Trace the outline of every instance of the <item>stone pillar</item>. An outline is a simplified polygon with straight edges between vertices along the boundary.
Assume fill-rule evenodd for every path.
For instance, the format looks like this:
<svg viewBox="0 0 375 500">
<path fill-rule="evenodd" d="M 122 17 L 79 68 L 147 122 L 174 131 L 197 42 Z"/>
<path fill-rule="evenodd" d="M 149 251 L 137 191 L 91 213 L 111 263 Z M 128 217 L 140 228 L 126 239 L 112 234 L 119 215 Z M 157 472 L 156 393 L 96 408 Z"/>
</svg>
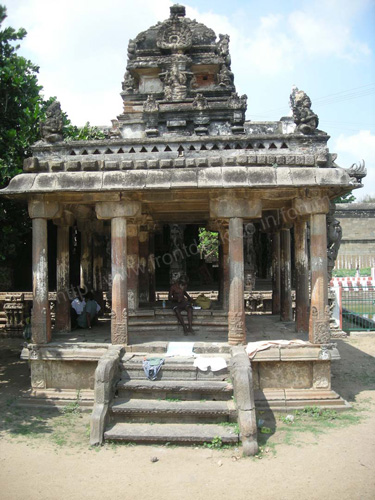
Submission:
<svg viewBox="0 0 375 500">
<path fill-rule="evenodd" d="M 326 220 L 326 213 L 316 213 L 311 215 L 310 233 L 311 271 L 311 297 L 309 327 L 309 339 L 313 344 L 329 342 L 330 336 L 329 324 L 330 314 L 328 303 L 328 286 L 327 263 L 327 243 Z"/>
<path fill-rule="evenodd" d="M 236 345 L 246 343 L 246 330 L 245 321 L 244 298 L 244 269 L 243 246 L 243 219 L 239 217 L 234 217 L 229 219 L 229 278 L 230 282 L 229 291 L 228 331 L 228 341 L 230 345 Z"/>
<path fill-rule="evenodd" d="M 53 220 L 57 227 L 57 269 L 56 296 L 56 306 L 55 331 L 64 333 L 71 331 L 71 321 L 70 308 L 71 310 L 69 295 L 68 291 L 70 286 L 70 266 L 69 243 L 69 231 L 74 222 L 74 216 L 69 212 L 64 212 L 61 218 Z"/>
<path fill-rule="evenodd" d="M 280 304 L 280 231 L 275 231 L 272 235 L 272 314 L 280 314 L 281 309 Z"/>
<path fill-rule="evenodd" d="M 292 310 L 291 280 L 291 246 L 290 229 L 288 225 L 281 228 L 280 235 L 280 297 L 281 319 L 283 321 L 293 321 Z"/>
<path fill-rule="evenodd" d="M 133 222 L 128 222 L 127 229 L 127 270 L 128 276 L 127 280 L 128 286 L 128 306 L 129 310 L 133 311 L 137 309 L 139 305 L 139 286 L 138 282 L 139 278 L 139 247 L 138 228 L 138 224 Z"/>
<path fill-rule="evenodd" d="M 307 231 L 306 220 L 303 218 L 298 218 L 294 225 L 295 260 L 296 280 L 296 331 L 300 333 L 308 332 L 309 324 L 309 272 L 307 246 Z"/>
<path fill-rule="evenodd" d="M 80 287 L 85 289 L 87 291 L 91 291 L 93 288 L 93 264 L 92 241 L 92 234 L 91 221 L 85 220 L 79 222 L 79 227 L 81 234 L 81 244 L 80 267 Z"/>
<path fill-rule="evenodd" d="M 93 244 L 92 248 L 93 252 L 93 290 L 96 292 L 101 292 L 103 289 L 103 280 L 104 258 L 105 249 L 104 246 L 104 237 L 102 229 L 99 225 L 101 221 L 97 221 L 99 224 L 96 225 L 95 231 L 93 234 L 92 242 Z"/>
<path fill-rule="evenodd" d="M 228 221 L 218 221 L 218 226 L 220 241 L 220 282 L 219 297 L 223 310 L 228 311 L 229 305 L 229 289 L 230 285 L 229 276 L 229 244 Z"/>
<path fill-rule="evenodd" d="M 48 259 L 47 236 L 47 219 L 60 216 L 60 208 L 58 203 L 46 201 L 42 200 L 33 200 L 29 202 L 29 214 L 32 219 L 32 261 L 33 283 L 33 301 L 32 324 L 32 342 L 38 344 L 43 344 L 51 341 L 51 324 L 50 311 L 48 297 Z"/>
<path fill-rule="evenodd" d="M 139 229 L 139 295 L 139 303 L 144 304 L 148 304 L 150 301 L 150 285 L 149 266 L 148 262 L 149 256 L 149 232 L 147 226 L 142 225 Z"/>
<path fill-rule="evenodd" d="M 142 205 L 138 202 L 124 201 L 122 202 L 101 202 L 96 204 L 96 212 L 99 219 L 111 219 L 111 248 L 112 270 L 112 302 L 111 325 L 111 340 L 112 344 L 128 344 L 128 305 L 127 282 L 127 218 L 140 215 Z"/>
<path fill-rule="evenodd" d="M 156 291 L 155 268 L 155 231 L 150 229 L 149 236 L 149 246 L 148 263 L 149 285 L 149 299 L 150 303 L 154 303 L 156 300 Z"/>
<path fill-rule="evenodd" d="M 314 191 L 314 197 L 297 199 L 294 200 L 294 207 L 297 213 L 303 216 L 310 216 L 310 255 L 311 277 L 311 295 L 309 319 L 309 341 L 315 344 L 328 342 L 330 338 L 329 322 L 330 314 L 328 303 L 327 254 L 327 238 L 326 215 L 329 211 L 329 198 L 322 192 Z"/>
</svg>

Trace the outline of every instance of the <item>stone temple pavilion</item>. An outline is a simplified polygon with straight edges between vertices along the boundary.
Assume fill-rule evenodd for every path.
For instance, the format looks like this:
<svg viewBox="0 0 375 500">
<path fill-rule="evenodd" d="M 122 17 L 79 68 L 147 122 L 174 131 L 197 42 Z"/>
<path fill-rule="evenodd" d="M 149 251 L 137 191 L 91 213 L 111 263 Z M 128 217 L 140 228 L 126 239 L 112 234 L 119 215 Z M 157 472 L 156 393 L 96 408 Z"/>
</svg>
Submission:
<svg viewBox="0 0 375 500">
<path fill-rule="evenodd" d="M 328 303 L 328 263 L 327 218 L 331 200 L 360 186 L 364 168 L 342 169 L 327 146 L 329 136 L 318 128 L 318 119 L 305 92 L 294 88 L 290 97 L 292 115 L 273 122 L 246 121 L 247 97 L 236 92 L 227 35 L 218 35 L 199 22 L 186 18 L 184 6 L 173 5 L 169 18 L 139 34 L 128 46 L 128 59 L 121 92 L 123 110 L 107 130 L 105 139 L 85 141 L 63 140 L 61 111 L 58 102 L 50 107 L 45 123 L 41 124 L 42 139 L 32 147 L 33 156 L 24 161 L 24 172 L 13 179 L 0 195 L 27 203 L 32 221 L 33 285 L 32 339 L 21 355 L 30 361 L 32 388 L 28 399 L 59 404 L 79 394 L 81 404 L 93 407 L 91 443 L 101 443 L 103 438 L 136 441 L 204 442 L 218 436 L 225 442 L 239 438 L 217 423 L 223 420 L 238 421 L 245 454 L 257 451 L 255 408 L 286 409 L 316 404 L 345 407 L 345 403 L 330 387 L 330 363 L 340 355 L 330 340 L 330 311 Z M 164 254 L 162 279 L 167 291 L 171 280 L 188 273 L 188 236 L 200 226 L 218 233 L 219 245 L 218 266 L 215 271 L 218 291 L 213 308 L 194 312 L 194 320 L 206 335 L 184 338 L 180 332 L 171 335 L 170 324 L 178 331 L 172 311 L 162 308 L 155 294 L 159 273 L 155 261 L 155 242 L 159 237 L 160 255 Z M 106 340 L 86 336 L 84 342 L 70 331 L 69 252 L 72 227 L 77 228 L 80 241 L 81 286 L 99 293 L 106 289 L 110 311 L 110 334 Z M 263 250 L 253 248 L 254 231 L 262 233 L 269 243 L 272 272 L 272 315 L 245 316 L 244 290 L 256 282 L 255 262 Z M 157 381 L 142 380 L 142 361 L 144 354 L 162 357 L 170 341 L 195 340 L 194 354 L 227 359 L 231 369 L 230 380 L 228 369 L 202 371 L 186 356 L 167 357 Z M 48 283 L 47 221 L 57 224 L 57 294 L 54 328 L 52 332 Z M 243 344 L 264 339 L 276 342 L 267 350 L 257 350 L 250 361 Z M 284 345 L 277 342 L 284 330 L 301 343 Z M 103 244 L 107 240 L 112 262 L 105 266 Z M 181 401 L 161 401 L 177 393 Z M 141 339 L 147 324 L 148 343 Z M 158 342 L 152 337 L 153 325 L 158 334 Z M 160 423 L 147 426 L 147 420 Z"/>
</svg>

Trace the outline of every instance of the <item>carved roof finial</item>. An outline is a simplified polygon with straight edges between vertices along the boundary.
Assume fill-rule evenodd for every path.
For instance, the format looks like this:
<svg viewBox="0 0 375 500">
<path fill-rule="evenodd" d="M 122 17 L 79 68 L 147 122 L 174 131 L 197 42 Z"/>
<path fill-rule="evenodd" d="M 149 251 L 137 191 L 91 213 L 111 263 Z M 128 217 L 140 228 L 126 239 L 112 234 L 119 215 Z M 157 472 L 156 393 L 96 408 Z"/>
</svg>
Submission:
<svg viewBox="0 0 375 500">
<path fill-rule="evenodd" d="M 170 17 L 185 17 L 186 13 L 186 11 L 185 6 L 177 4 L 175 4 L 171 7 L 170 8 Z"/>
</svg>

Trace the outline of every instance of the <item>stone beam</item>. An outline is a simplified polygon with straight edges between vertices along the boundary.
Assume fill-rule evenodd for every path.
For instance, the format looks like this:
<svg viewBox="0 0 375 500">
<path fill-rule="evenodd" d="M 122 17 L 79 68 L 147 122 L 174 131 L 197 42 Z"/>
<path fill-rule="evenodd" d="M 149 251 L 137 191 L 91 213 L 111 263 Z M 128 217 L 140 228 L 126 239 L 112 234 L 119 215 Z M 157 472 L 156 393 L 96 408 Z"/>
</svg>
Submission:
<svg viewBox="0 0 375 500">
<path fill-rule="evenodd" d="M 210 200 L 210 218 L 234 218 L 251 219 L 260 218 L 262 215 L 262 204 L 261 200 L 252 200 L 230 197 L 223 197 L 222 199 L 214 200 Z"/>
</svg>

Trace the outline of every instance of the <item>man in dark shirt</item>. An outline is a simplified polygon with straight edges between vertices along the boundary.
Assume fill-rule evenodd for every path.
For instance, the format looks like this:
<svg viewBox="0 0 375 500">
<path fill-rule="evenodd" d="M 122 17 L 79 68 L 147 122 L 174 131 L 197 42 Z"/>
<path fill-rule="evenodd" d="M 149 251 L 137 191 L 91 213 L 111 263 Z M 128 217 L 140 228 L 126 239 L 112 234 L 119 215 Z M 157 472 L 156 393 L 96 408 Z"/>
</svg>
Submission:
<svg viewBox="0 0 375 500">
<path fill-rule="evenodd" d="M 181 277 L 177 282 L 172 285 L 170 289 L 168 299 L 172 302 L 174 311 L 179 322 L 182 326 L 184 331 L 184 335 L 188 335 L 190 333 L 194 335 L 195 333 L 192 328 L 192 319 L 193 313 L 192 304 L 192 300 L 186 290 L 187 289 L 187 285 L 186 281 Z M 182 311 L 187 311 L 188 323 L 188 327 L 186 326 L 182 316 Z"/>
</svg>

